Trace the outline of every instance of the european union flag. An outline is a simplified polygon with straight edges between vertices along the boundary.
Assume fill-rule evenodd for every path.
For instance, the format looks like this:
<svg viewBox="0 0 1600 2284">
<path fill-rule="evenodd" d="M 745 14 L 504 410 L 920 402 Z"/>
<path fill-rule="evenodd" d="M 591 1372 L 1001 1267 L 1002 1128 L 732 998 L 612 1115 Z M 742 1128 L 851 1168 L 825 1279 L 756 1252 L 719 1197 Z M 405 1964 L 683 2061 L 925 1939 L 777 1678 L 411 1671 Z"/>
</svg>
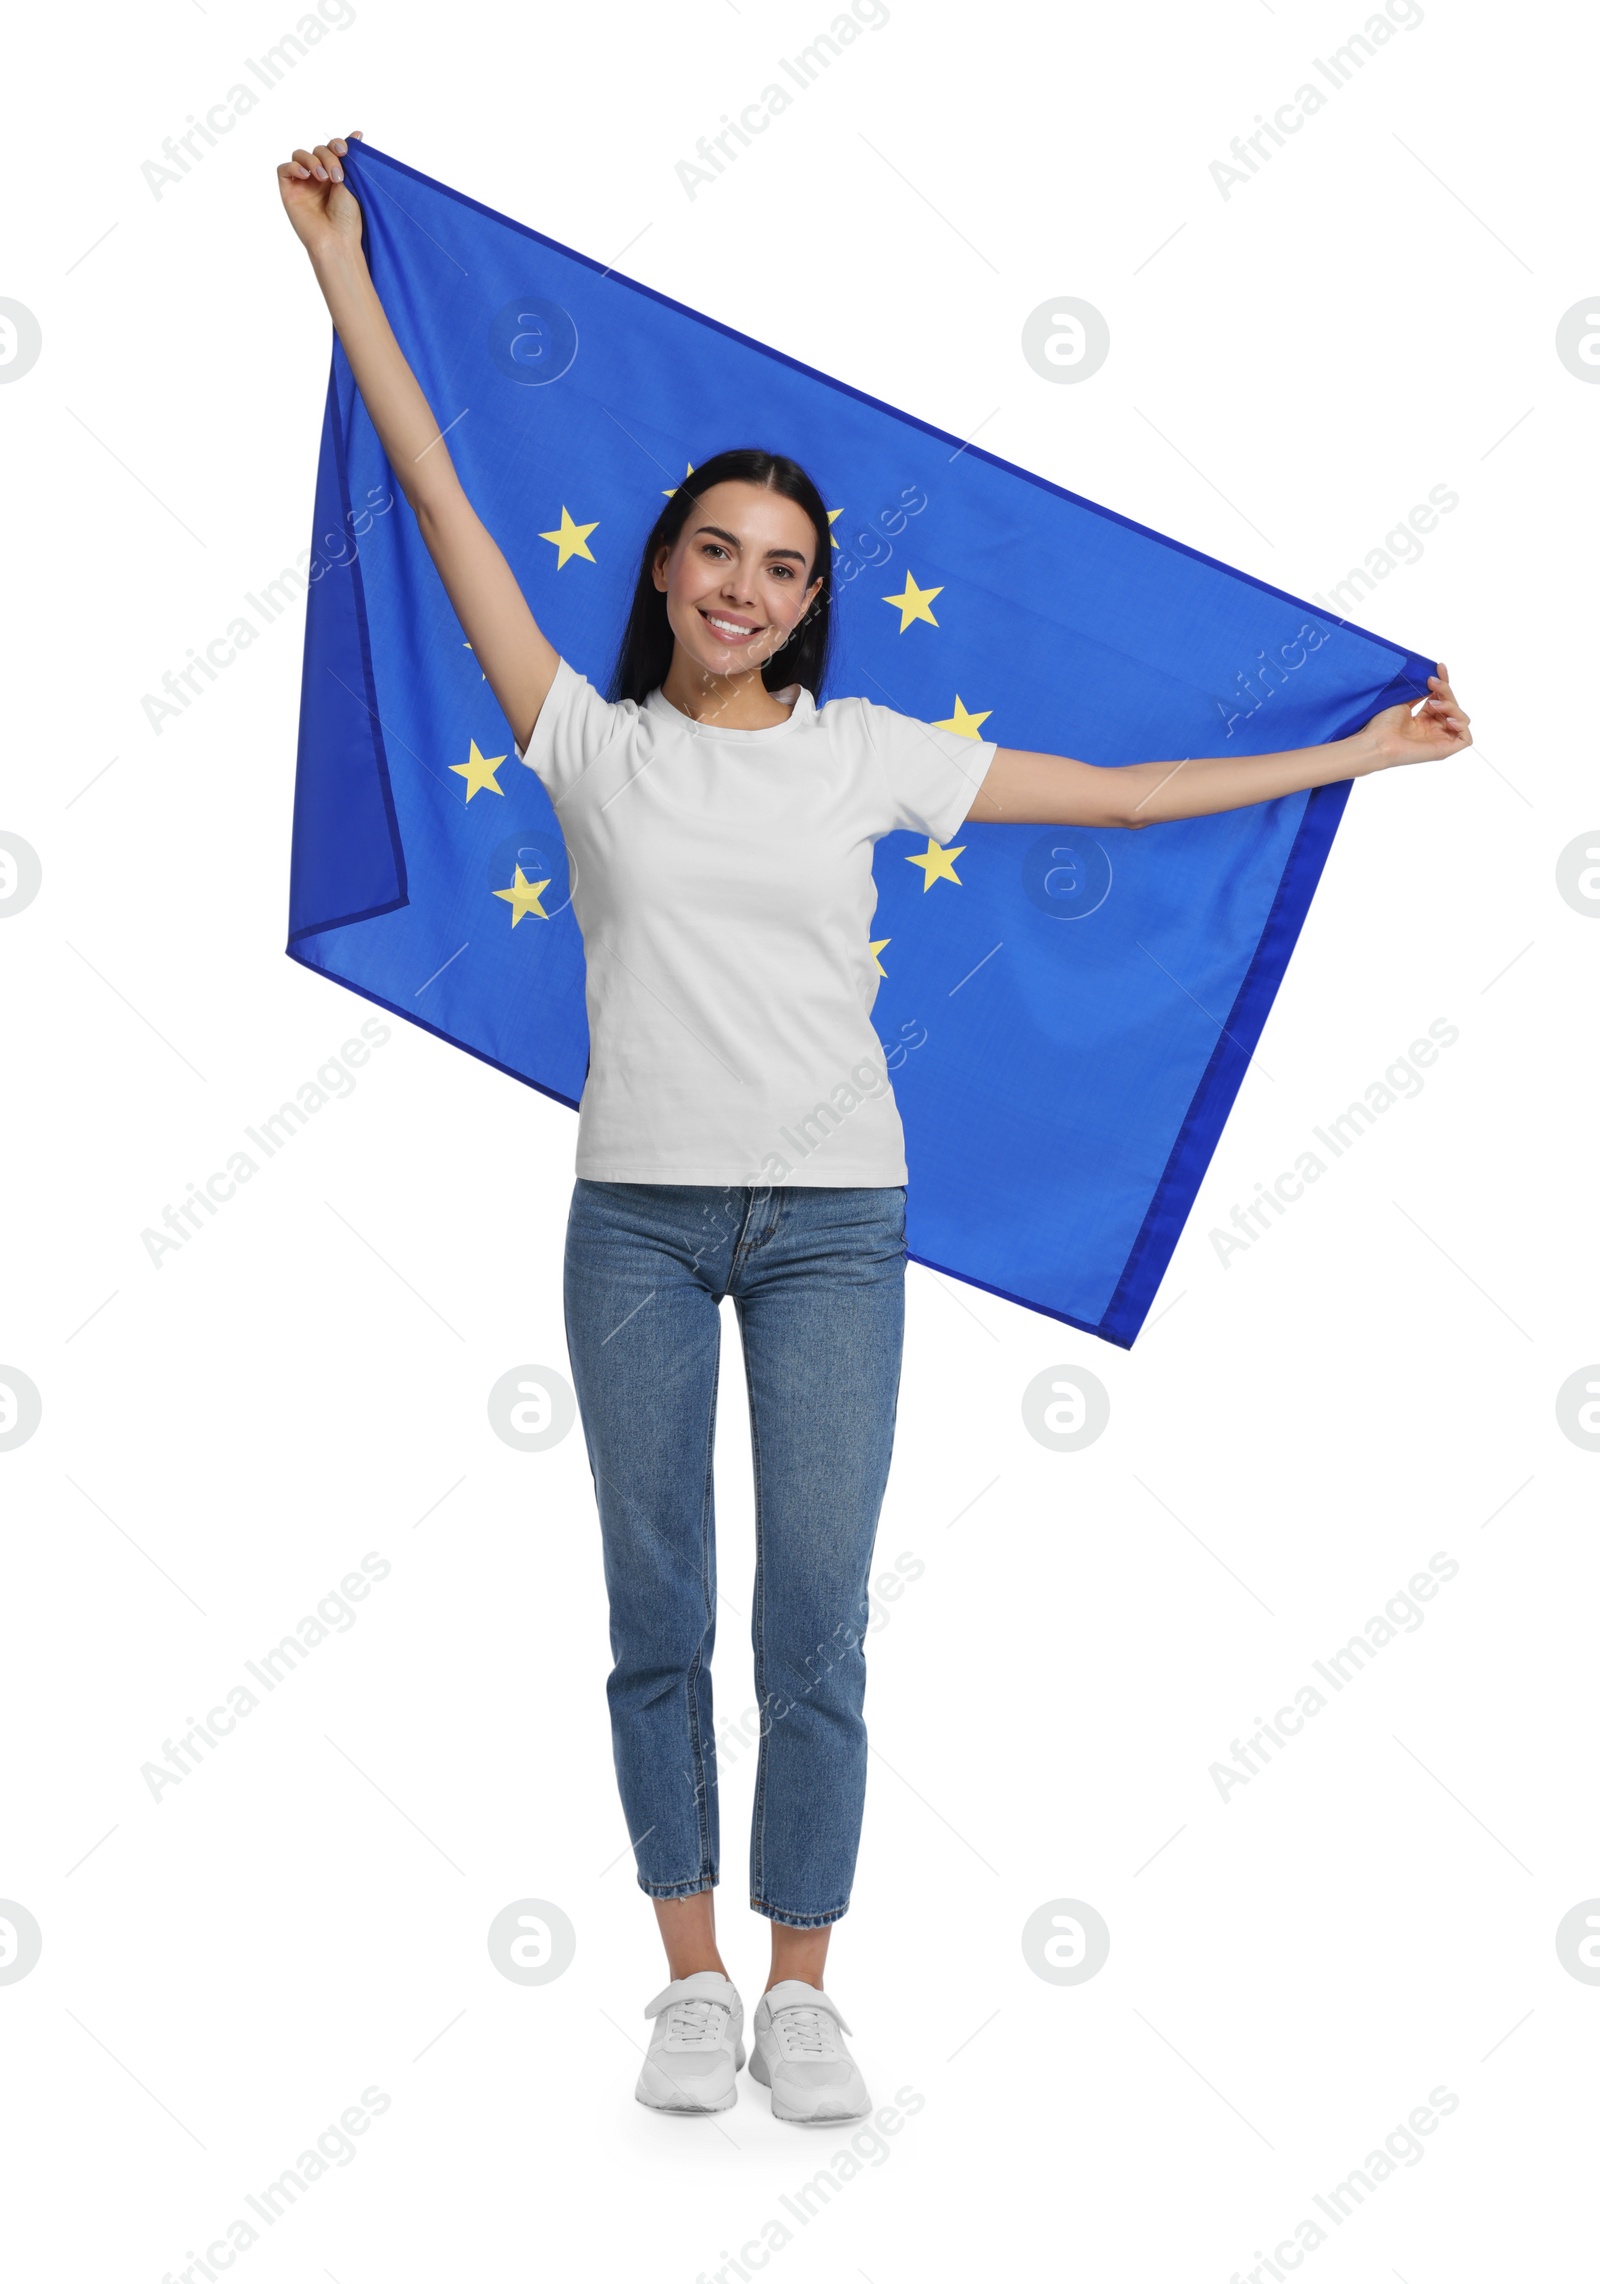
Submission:
<svg viewBox="0 0 1600 2284">
<path fill-rule="evenodd" d="M 1104 764 L 1308 746 L 1352 733 L 1383 707 L 1424 697 L 1431 663 L 867 396 L 483 207 L 360 142 L 342 161 L 364 214 L 367 261 L 396 335 L 439 420 L 464 485 L 554 645 L 596 687 L 607 687 L 643 541 L 666 495 L 718 449 L 754 443 L 802 462 L 834 516 L 835 687 L 977 737 Z M 1141 832 L 969 824 L 942 853 L 898 831 L 876 844 L 878 995 L 873 1011 L 906 1132 L 910 1257 L 1127 1348 L 1143 1323 L 1283 975 L 1349 791 L 1342 784 Z M 289 954 L 575 1109 L 588 1064 L 583 957 L 559 825 L 474 660 L 335 343 L 318 476 L 294 817 Z"/>
</svg>

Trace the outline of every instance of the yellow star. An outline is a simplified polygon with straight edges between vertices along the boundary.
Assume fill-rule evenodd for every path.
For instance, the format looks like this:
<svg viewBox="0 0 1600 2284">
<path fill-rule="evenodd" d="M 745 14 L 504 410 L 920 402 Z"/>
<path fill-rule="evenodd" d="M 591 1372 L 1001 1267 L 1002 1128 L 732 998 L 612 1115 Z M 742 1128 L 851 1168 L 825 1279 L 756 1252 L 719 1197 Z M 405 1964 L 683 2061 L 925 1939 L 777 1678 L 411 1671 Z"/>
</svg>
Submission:
<svg viewBox="0 0 1600 2284">
<path fill-rule="evenodd" d="M 558 546 L 558 570 L 563 567 L 570 556 L 577 555 L 591 562 L 596 561 L 587 545 L 587 538 L 597 526 L 597 521 L 581 526 L 574 523 L 564 504 L 561 513 L 561 528 L 538 535 Z"/>
<path fill-rule="evenodd" d="M 469 740 L 469 759 L 466 764 L 450 765 L 452 773 L 463 775 L 467 785 L 466 798 L 468 804 L 478 790 L 488 789 L 503 797 L 503 790 L 496 781 L 494 773 L 499 764 L 506 759 L 506 755 L 489 758 L 482 756 L 474 740 Z"/>
<path fill-rule="evenodd" d="M 548 918 L 538 901 L 542 891 L 550 885 L 548 878 L 532 884 L 525 878 L 519 863 L 515 868 L 515 878 L 512 887 L 492 892 L 497 897 L 512 904 L 512 923 L 513 929 L 524 915 L 530 913 L 537 917 Z"/>
<path fill-rule="evenodd" d="M 869 944 L 869 950 L 873 955 L 879 975 L 886 977 L 887 973 L 877 956 L 887 945 L 892 939 L 882 939 Z"/>
<path fill-rule="evenodd" d="M 953 868 L 953 860 L 963 852 L 964 844 L 944 848 L 930 838 L 925 855 L 908 857 L 906 861 L 925 869 L 924 894 L 939 879 L 948 879 L 956 885 L 962 885 Z"/>
<path fill-rule="evenodd" d="M 664 490 L 663 496 L 671 498 L 679 487 L 672 487 Z M 694 470 L 692 464 L 686 464 L 686 479 L 693 474 Z"/>
<path fill-rule="evenodd" d="M 837 540 L 833 535 L 831 527 L 843 510 L 838 508 L 837 510 L 827 511 L 830 530 L 830 542 L 833 548 L 837 548 L 839 544 Z"/>
<path fill-rule="evenodd" d="M 947 720 L 931 725 L 977 739 L 981 724 L 989 718 L 993 709 L 978 713 L 968 712 L 958 694 L 955 701 L 955 715 Z"/>
<path fill-rule="evenodd" d="M 889 595 L 880 599 L 900 608 L 902 616 L 899 632 L 904 633 L 913 620 L 922 620 L 936 627 L 938 623 L 928 606 L 934 598 L 942 592 L 942 587 L 935 587 L 925 590 L 920 589 L 908 570 L 904 592 L 898 595 Z"/>
</svg>

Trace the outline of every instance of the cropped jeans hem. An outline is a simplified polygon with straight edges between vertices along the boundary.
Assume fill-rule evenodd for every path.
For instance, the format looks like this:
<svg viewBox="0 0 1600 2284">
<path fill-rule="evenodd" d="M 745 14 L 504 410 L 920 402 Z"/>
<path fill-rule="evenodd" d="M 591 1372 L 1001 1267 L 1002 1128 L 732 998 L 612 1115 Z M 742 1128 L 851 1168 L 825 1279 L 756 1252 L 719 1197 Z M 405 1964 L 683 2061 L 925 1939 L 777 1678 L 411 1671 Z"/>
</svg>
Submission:
<svg viewBox="0 0 1600 2284">
<path fill-rule="evenodd" d="M 713 1890 L 718 1884 L 718 1875 L 714 1873 L 693 1880 L 668 1883 L 651 1883 L 640 1877 L 638 1883 L 642 1890 L 656 1900 L 681 1900 L 696 1894 Z"/>
<path fill-rule="evenodd" d="M 778 1924 L 799 1929 L 811 1929 L 831 1925 L 843 1917 L 848 1909 L 848 1904 L 842 1904 L 834 1909 L 820 1914 L 800 1915 L 788 1914 L 753 1897 L 749 1900 L 751 1910 Z"/>
</svg>

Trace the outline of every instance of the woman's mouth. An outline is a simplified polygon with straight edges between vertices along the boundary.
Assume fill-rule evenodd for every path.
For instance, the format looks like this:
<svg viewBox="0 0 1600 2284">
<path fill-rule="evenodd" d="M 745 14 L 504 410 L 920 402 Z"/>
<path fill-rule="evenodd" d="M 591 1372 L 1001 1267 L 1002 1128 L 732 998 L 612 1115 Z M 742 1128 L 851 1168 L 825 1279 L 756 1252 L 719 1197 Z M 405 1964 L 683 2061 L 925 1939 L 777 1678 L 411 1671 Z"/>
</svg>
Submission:
<svg viewBox="0 0 1600 2284">
<path fill-rule="evenodd" d="M 701 615 L 718 641 L 729 647 L 738 647 L 747 643 L 763 630 L 759 627 L 701 608 Z"/>
</svg>

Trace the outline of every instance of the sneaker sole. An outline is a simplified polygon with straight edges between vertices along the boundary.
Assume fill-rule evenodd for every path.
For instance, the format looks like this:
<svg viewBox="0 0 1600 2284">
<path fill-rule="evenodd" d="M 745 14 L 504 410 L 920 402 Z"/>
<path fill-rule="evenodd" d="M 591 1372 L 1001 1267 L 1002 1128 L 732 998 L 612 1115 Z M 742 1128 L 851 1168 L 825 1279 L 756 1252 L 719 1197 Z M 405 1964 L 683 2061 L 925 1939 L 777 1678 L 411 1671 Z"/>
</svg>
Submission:
<svg viewBox="0 0 1600 2284">
<path fill-rule="evenodd" d="M 650 2107 L 655 2114 L 688 2117 L 712 2115 L 736 2107 L 737 2091 L 734 2087 L 722 2101 L 712 2103 L 660 2102 L 652 2100 L 635 2090 L 635 2099 L 643 2106 Z"/>
<path fill-rule="evenodd" d="M 749 2069 L 751 2078 L 768 2089 L 771 2100 L 772 2115 L 778 2120 L 803 2125 L 831 2126 L 861 2121 L 871 2115 L 871 2102 L 858 2109 L 827 2111 L 796 2111 L 782 2105 L 777 2094 L 772 2091 L 771 2080 L 758 2047 L 751 2055 Z"/>
<path fill-rule="evenodd" d="M 654 2099 L 639 2086 L 635 2087 L 635 2100 L 660 2114 L 692 2116 L 716 2114 L 737 2105 L 737 2082 L 729 2088 L 725 2097 L 713 2102 L 698 2102 L 682 2099 Z M 746 2066 L 746 2048 L 741 2035 L 736 2048 L 735 2072 Z"/>
</svg>

